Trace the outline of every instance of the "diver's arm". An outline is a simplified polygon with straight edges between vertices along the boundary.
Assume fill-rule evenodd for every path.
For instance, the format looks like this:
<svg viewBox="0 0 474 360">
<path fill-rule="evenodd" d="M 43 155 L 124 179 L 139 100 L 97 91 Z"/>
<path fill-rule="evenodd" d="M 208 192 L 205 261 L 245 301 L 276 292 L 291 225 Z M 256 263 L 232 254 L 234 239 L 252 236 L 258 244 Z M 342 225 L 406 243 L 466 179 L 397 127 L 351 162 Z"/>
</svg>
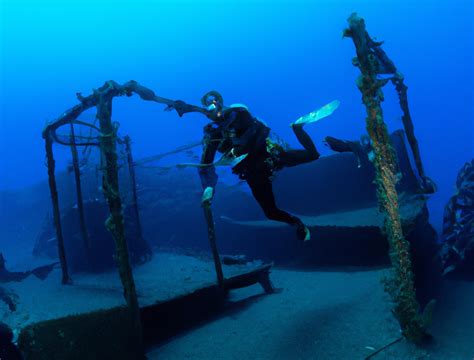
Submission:
<svg viewBox="0 0 474 360">
<path fill-rule="evenodd" d="M 198 112 L 203 114 L 208 117 L 209 117 L 210 113 L 209 111 L 205 109 L 198 106 L 188 104 L 181 100 L 176 100 L 169 104 L 165 110 L 167 111 L 176 110 L 176 111 L 180 117 L 187 113 L 194 112 Z"/>
</svg>

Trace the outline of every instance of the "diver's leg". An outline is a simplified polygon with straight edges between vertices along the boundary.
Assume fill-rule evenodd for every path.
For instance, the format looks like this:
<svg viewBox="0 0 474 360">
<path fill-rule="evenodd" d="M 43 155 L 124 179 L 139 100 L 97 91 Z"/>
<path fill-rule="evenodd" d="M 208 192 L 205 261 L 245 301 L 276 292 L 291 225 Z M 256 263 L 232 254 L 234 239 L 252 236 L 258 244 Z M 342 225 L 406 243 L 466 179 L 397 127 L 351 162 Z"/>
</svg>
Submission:
<svg viewBox="0 0 474 360">
<path fill-rule="evenodd" d="M 261 179 L 261 181 L 253 180 L 248 179 L 248 183 L 254 197 L 257 201 L 264 212 L 265 216 L 269 219 L 287 223 L 293 225 L 298 222 L 297 218 L 282 210 L 277 207 L 274 196 L 271 181 L 268 179 Z"/>
<path fill-rule="evenodd" d="M 304 150 L 291 150 L 282 152 L 280 156 L 280 160 L 283 166 L 288 167 L 296 166 L 302 164 L 311 162 L 317 160 L 320 156 L 319 152 L 318 152 L 314 143 L 311 138 L 303 128 L 303 125 L 291 124 L 292 128 L 297 138 L 300 143 L 304 148 Z"/>
<path fill-rule="evenodd" d="M 310 234 L 308 229 L 299 218 L 288 213 L 278 208 L 276 204 L 273 192 L 271 180 L 268 177 L 255 175 L 247 178 L 247 181 L 254 197 L 257 201 L 268 219 L 283 222 L 297 227 L 297 237 L 305 241 L 310 239 Z"/>
</svg>

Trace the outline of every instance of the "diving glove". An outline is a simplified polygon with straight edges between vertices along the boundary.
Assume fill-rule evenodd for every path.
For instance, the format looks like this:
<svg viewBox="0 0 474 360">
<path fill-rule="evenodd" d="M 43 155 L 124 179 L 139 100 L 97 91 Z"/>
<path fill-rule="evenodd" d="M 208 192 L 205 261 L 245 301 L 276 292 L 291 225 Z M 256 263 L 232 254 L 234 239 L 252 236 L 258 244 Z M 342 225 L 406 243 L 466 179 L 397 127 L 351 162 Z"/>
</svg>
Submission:
<svg viewBox="0 0 474 360">
<path fill-rule="evenodd" d="M 190 106 L 183 101 L 181 100 L 177 100 L 170 104 L 165 108 L 165 111 L 170 111 L 174 109 L 178 114 L 181 118 L 182 117 L 184 113 L 188 112 Z"/>
</svg>

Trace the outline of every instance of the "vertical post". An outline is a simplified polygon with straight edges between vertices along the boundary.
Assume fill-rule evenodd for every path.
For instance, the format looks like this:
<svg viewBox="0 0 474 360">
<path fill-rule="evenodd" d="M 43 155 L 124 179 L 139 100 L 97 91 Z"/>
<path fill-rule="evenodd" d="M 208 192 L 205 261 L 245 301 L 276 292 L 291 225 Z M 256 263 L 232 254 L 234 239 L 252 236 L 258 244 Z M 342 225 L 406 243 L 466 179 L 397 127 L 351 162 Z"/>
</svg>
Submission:
<svg viewBox="0 0 474 360">
<path fill-rule="evenodd" d="M 215 266 L 217 278 L 219 286 L 223 287 L 224 283 L 224 279 L 222 267 L 220 258 L 217 247 L 214 222 L 212 211 L 210 206 L 204 205 L 203 209 L 207 224 L 208 232 L 208 236 Z"/>
<path fill-rule="evenodd" d="M 357 82 L 358 87 L 362 94 L 362 99 L 367 111 L 366 125 L 367 131 L 372 141 L 372 146 L 375 154 L 374 163 L 376 174 L 377 193 L 379 204 L 385 216 L 384 224 L 390 247 L 390 256 L 394 273 L 386 288 L 392 297 L 394 304 L 393 312 L 399 322 L 404 336 L 409 340 L 415 343 L 419 343 L 429 337 L 419 313 L 419 306 L 416 299 L 411 260 L 410 245 L 403 234 L 399 210 L 398 195 L 396 189 L 396 173 L 397 161 L 383 117 L 381 105 L 383 98 L 382 88 L 388 80 L 379 80 L 377 76 L 380 65 L 374 53 L 381 43 L 374 43 L 366 32 L 364 20 L 353 13 L 348 20 L 349 28 L 345 30 L 344 35 L 352 38 L 356 48 L 357 58 L 354 63 L 359 67 L 361 74 Z"/>
<path fill-rule="evenodd" d="M 90 267 L 90 246 L 89 237 L 86 225 L 85 218 L 83 202 L 80 172 L 78 154 L 75 139 L 74 127 L 73 122 L 70 123 L 71 133 L 71 149 L 75 179 L 76 189 L 76 193 L 77 203 L 79 215 L 80 229 L 83 240 L 84 247 L 87 261 Z"/>
<path fill-rule="evenodd" d="M 133 158 L 131 150 L 131 142 L 129 136 L 125 136 L 124 138 L 127 157 L 128 166 L 132 192 L 132 203 L 134 210 L 138 229 L 138 234 L 140 239 L 142 239 L 142 230 L 139 211 L 138 202 L 137 190 L 136 183 L 136 178 L 135 174 Z"/>
<path fill-rule="evenodd" d="M 72 283 L 71 278 L 69 277 L 63 237 L 62 232 L 59 204 L 57 188 L 55 176 L 55 163 L 52 146 L 53 144 L 48 131 L 43 136 L 45 140 L 45 145 L 47 161 L 49 186 L 51 195 L 54 221 L 58 250 L 58 254 L 61 266 L 62 274 L 62 284 L 68 284 Z"/>
<path fill-rule="evenodd" d="M 124 295 L 130 312 L 132 329 L 132 334 L 136 337 L 134 341 L 137 345 L 137 357 L 143 358 L 144 352 L 140 312 L 133 275 L 129 257 L 125 235 L 124 222 L 122 211 L 122 204 L 119 189 L 119 184 L 116 145 L 116 130 L 111 120 L 112 104 L 112 98 L 99 94 L 99 98 L 97 115 L 99 122 L 101 131 L 100 142 L 100 149 L 104 159 L 103 188 L 104 194 L 110 211 L 110 215 L 106 222 L 106 226 L 113 236 L 116 246 L 116 253 L 119 272 L 124 291 Z"/>
</svg>

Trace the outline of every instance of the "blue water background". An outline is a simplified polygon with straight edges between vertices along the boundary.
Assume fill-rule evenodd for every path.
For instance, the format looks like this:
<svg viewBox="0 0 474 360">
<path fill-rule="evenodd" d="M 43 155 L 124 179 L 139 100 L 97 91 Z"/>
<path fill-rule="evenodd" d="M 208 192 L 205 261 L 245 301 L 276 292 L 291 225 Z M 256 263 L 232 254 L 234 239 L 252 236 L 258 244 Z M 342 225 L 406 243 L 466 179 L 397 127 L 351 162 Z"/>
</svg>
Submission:
<svg viewBox="0 0 474 360">
<path fill-rule="evenodd" d="M 133 79 L 155 90 L 158 95 L 197 103 L 204 92 L 215 88 L 222 93 L 227 103 L 240 102 L 247 104 L 252 112 L 263 119 L 292 145 L 297 145 L 288 123 L 335 98 L 341 100 L 341 107 L 333 116 L 307 128 L 324 156 L 331 152 L 321 144 L 326 135 L 351 139 L 358 138 L 365 130 L 365 112 L 355 81 L 360 72 L 350 64 L 355 52 L 351 39 L 341 39 L 348 17 L 354 10 L 366 19 L 368 31 L 379 40 L 385 40 L 384 48 L 406 78 L 412 116 L 427 174 L 438 184 L 439 190 L 430 201 L 432 222 L 439 230 L 443 207 L 454 189 L 455 177 L 462 164 L 474 156 L 473 95 L 473 6 L 471 0 L 421 1 L 396 0 L 364 1 L 275 1 L 177 0 L 171 1 L 1 0 L 0 17 L 1 68 L 0 77 L 0 189 L 18 189 L 45 179 L 44 150 L 41 131 L 46 123 L 77 103 L 74 93 L 81 92 L 86 95 L 109 79 L 121 82 Z M 161 105 L 143 102 L 135 98 L 114 100 L 113 118 L 121 123 L 121 133 L 130 135 L 134 141 L 135 158 L 151 155 L 200 139 L 205 118 L 194 113 L 181 118 L 174 113 L 163 112 Z M 391 130 L 402 127 L 396 93 L 387 86 L 384 107 L 385 119 Z M 64 167 L 71 153 L 57 146 L 58 167 Z M 81 119 L 92 120 L 95 113 L 89 112 Z"/>
</svg>

